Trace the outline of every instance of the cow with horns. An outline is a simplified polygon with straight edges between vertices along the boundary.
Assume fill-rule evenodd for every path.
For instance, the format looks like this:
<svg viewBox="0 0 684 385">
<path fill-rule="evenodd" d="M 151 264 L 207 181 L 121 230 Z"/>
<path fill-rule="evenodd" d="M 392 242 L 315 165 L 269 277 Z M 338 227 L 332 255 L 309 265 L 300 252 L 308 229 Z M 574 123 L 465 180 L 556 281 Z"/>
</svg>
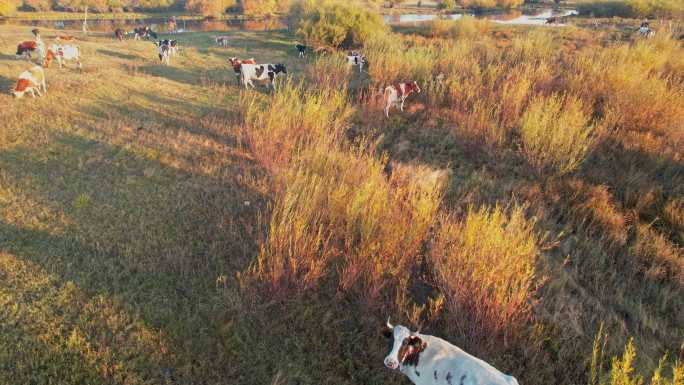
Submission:
<svg viewBox="0 0 684 385">
<path fill-rule="evenodd" d="M 385 366 L 390 369 L 399 371 L 405 375 L 416 385 L 519 385 L 514 377 L 504 374 L 486 362 L 467 353 L 461 349 L 440 338 L 411 331 L 404 326 L 400 325 L 393 326 L 388 319 L 384 327 L 384 335 L 390 340 L 390 351 L 384 360 Z"/>
</svg>

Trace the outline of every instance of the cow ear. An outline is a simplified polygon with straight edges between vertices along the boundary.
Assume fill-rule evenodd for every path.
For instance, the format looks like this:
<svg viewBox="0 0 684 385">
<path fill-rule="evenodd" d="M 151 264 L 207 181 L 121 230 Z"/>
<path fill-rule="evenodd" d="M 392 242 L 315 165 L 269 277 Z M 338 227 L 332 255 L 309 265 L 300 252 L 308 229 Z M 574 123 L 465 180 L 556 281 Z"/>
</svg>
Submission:
<svg viewBox="0 0 684 385">
<path fill-rule="evenodd" d="M 393 336 L 393 330 L 388 327 L 385 325 L 383 325 L 382 328 L 382 334 L 384 337 L 389 339 L 390 338 Z"/>
</svg>

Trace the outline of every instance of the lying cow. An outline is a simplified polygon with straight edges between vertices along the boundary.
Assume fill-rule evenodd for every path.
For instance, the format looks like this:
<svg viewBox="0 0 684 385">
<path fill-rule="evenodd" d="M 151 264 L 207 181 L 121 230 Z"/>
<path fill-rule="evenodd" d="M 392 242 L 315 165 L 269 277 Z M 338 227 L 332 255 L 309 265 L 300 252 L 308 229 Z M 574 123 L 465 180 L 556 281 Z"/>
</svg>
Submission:
<svg viewBox="0 0 684 385">
<path fill-rule="evenodd" d="M 24 57 L 28 60 L 31 60 L 34 53 L 38 55 L 41 59 L 44 55 L 44 42 L 40 41 L 25 41 L 18 44 L 16 54 L 18 58 Z"/>
<path fill-rule="evenodd" d="M 34 99 L 36 93 L 40 96 L 42 96 L 41 91 L 47 92 L 46 80 L 44 70 L 39 66 L 33 66 L 33 67 L 25 71 L 20 74 L 15 87 L 12 91 L 13 95 L 17 98 L 23 97 L 26 93 L 30 93 Z"/>
<path fill-rule="evenodd" d="M 384 365 L 388 368 L 394 370 L 398 369 L 410 379 L 415 385 L 519 385 L 514 377 L 504 374 L 486 362 L 467 353 L 461 349 L 438 337 L 412 332 L 406 327 L 400 325 L 392 326 L 388 320 L 385 326 L 384 334 L 391 342 L 391 350 L 384 360 Z"/>
<path fill-rule="evenodd" d="M 286 74 L 287 72 L 286 68 L 284 64 L 250 64 L 242 63 L 240 67 L 241 73 L 241 79 L 246 89 L 252 86 L 252 88 L 256 88 L 252 81 L 257 80 L 261 81 L 268 80 L 271 87 L 275 90 L 276 88 L 275 80 L 278 74 L 282 73 Z"/>
<path fill-rule="evenodd" d="M 351 66 L 358 65 L 359 67 L 359 72 L 362 72 L 363 66 L 367 64 L 368 64 L 367 60 L 364 56 L 359 54 L 354 54 L 356 55 L 348 55 L 347 58 L 347 63 Z"/>
<path fill-rule="evenodd" d="M 299 57 L 302 58 L 304 57 L 308 48 L 307 46 L 301 44 L 297 44 L 296 47 Z"/>
<path fill-rule="evenodd" d="M 413 92 L 420 93 L 421 89 L 416 81 L 409 83 L 398 83 L 397 85 L 393 85 L 387 86 L 384 90 L 384 96 L 385 106 L 384 110 L 386 117 L 389 117 L 389 112 L 390 108 L 394 105 L 398 105 L 401 111 L 403 111 L 404 103 L 407 97 Z"/>
<path fill-rule="evenodd" d="M 215 39 L 216 44 L 221 47 L 228 47 L 228 44 L 229 40 L 228 36 L 216 36 Z"/>
<path fill-rule="evenodd" d="M 114 32 L 115 38 L 119 40 L 119 41 L 123 41 L 126 34 L 126 33 L 123 29 L 119 28 L 117 28 Z"/>
<path fill-rule="evenodd" d="M 83 67 L 80 60 L 80 50 L 78 46 L 74 45 L 60 45 L 54 44 L 48 49 L 43 66 L 48 69 L 52 61 L 56 59 L 60 69 L 63 68 L 65 61 L 75 61 L 79 69 Z"/>
<path fill-rule="evenodd" d="M 238 84 L 240 83 L 241 67 L 242 64 L 256 64 L 255 58 L 251 58 L 243 60 L 239 59 L 236 57 L 232 57 L 227 60 L 232 67 L 236 76 Z"/>
</svg>

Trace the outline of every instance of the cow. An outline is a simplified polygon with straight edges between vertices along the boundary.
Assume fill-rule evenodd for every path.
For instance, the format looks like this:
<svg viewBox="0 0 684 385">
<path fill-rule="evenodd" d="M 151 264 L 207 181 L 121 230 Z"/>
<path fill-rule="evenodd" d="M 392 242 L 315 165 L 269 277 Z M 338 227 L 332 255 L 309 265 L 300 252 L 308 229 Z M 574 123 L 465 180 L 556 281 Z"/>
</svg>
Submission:
<svg viewBox="0 0 684 385">
<path fill-rule="evenodd" d="M 170 53 L 171 49 L 169 45 L 168 45 L 163 44 L 158 46 L 158 55 L 161 63 L 163 64 L 170 65 Z"/>
<path fill-rule="evenodd" d="M 301 44 L 297 44 L 296 47 L 299 57 L 302 58 L 304 57 L 308 48 L 307 46 Z"/>
<path fill-rule="evenodd" d="M 218 46 L 223 47 L 228 47 L 228 44 L 229 40 L 228 36 L 222 35 L 224 36 L 215 36 L 215 41 Z"/>
<path fill-rule="evenodd" d="M 261 81 L 268 80 L 271 87 L 275 90 L 276 88 L 275 80 L 278 74 L 282 73 L 287 74 L 286 68 L 284 64 L 248 64 L 242 63 L 240 67 L 241 73 L 241 79 L 246 89 L 250 86 L 255 87 L 252 81 L 257 80 Z"/>
<path fill-rule="evenodd" d="M 154 43 L 159 47 L 166 45 L 169 47 L 169 53 L 172 54 L 177 54 L 178 52 L 178 44 L 177 40 L 170 40 L 166 39 L 164 40 L 160 40 Z"/>
<path fill-rule="evenodd" d="M 242 64 L 256 64 L 256 60 L 254 58 L 244 59 L 246 60 L 241 60 L 236 57 L 232 57 L 227 60 L 232 67 L 236 76 L 238 84 L 240 83 L 241 67 Z"/>
<path fill-rule="evenodd" d="M 41 90 L 46 93 L 47 89 L 44 70 L 39 66 L 33 66 L 33 67 L 25 71 L 20 74 L 15 87 L 12 91 L 12 93 L 16 98 L 20 98 L 24 96 L 24 94 L 29 93 L 35 98 L 36 93 L 42 97 Z"/>
<path fill-rule="evenodd" d="M 16 54 L 18 58 L 23 57 L 30 61 L 33 53 L 37 53 L 39 57 L 43 58 L 44 54 L 44 42 L 40 41 L 24 41 L 18 44 Z"/>
<path fill-rule="evenodd" d="M 384 364 L 388 369 L 398 370 L 405 375 L 416 385 L 519 385 L 514 377 L 503 373 L 484 361 L 471 355 L 443 339 L 433 336 L 410 331 L 406 326 L 399 325 L 393 326 L 388 318 L 383 333 L 390 341 L 390 351 L 384 360 Z"/>
<path fill-rule="evenodd" d="M 362 72 L 363 66 L 367 64 L 368 64 L 367 59 L 362 55 L 357 53 L 354 55 L 348 55 L 347 58 L 347 63 L 351 66 L 358 65 L 359 67 L 359 72 Z"/>
<path fill-rule="evenodd" d="M 651 38 L 655 36 L 655 31 L 650 28 L 650 26 L 649 22 L 642 22 L 639 29 L 637 31 L 640 35 L 647 38 Z"/>
<path fill-rule="evenodd" d="M 82 68 L 82 64 L 80 60 L 80 50 L 78 46 L 74 45 L 60 45 L 54 44 L 48 49 L 43 65 L 45 68 L 49 68 L 52 61 L 56 59 L 60 69 L 64 67 L 64 61 L 75 61 L 79 69 Z"/>
<path fill-rule="evenodd" d="M 125 34 L 126 34 L 124 30 L 120 28 L 117 28 L 114 32 L 115 38 L 119 40 L 119 41 L 123 41 Z"/>
<path fill-rule="evenodd" d="M 414 81 L 409 83 L 400 83 L 388 86 L 384 89 L 384 94 L 385 106 L 384 110 L 386 117 L 389 117 L 389 110 L 394 105 L 398 105 L 401 111 L 403 111 L 404 102 L 409 95 L 414 92 L 418 93 L 422 92 L 417 82 Z"/>
<path fill-rule="evenodd" d="M 138 27 L 134 29 L 134 40 L 139 40 L 142 38 L 148 41 L 151 37 L 152 38 L 156 40 L 158 37 L 156 33 L 148 26 L 144 26 L 142 27 Z"/>
</svg>

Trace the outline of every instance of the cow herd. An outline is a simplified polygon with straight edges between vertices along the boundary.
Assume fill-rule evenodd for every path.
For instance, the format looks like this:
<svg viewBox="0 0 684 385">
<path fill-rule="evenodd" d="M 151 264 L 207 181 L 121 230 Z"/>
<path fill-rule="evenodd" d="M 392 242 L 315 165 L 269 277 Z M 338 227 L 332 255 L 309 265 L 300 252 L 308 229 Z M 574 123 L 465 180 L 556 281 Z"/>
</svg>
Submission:
<svg viewBox="0 0 684 385">
<path fill-rule="evenodd" d="M 30 61 L 34 56 L 38 58 L 44 68 L 48 68 L 54 60 L 62 69 L 66 62 L 74 62 L 79 69 L 82 67 L 80 49 L 73 36 L 65 35 L 56 37 L 54 43 L 47 49 L 38 30 L 34 28 L 33 33 L 36 39 L 20 42 L 17 46 L 16 56 L 25 58 Z M 276 90 L 276 79 L 279 75 L 289 73 L 284 63 L 259 63 L 253 58 L 241 60 L 235 56 L 227 60 L 234 72 L 238 83 L 246 88 L 255 88 L 255 81 L 266 83 L 271 89 Z M 179 41 L 167 39 L 159 40 L 157 34 L 148 26 L 135 27 L 132 32 L 127 32 L 122 29 L 115 29 L 113 38 L 122 41 L 131 35 L 133 40 L 153 40 L 160 63 L 166 65 L 170 65 L 171 57 L 179 53 Z M 416 81 L 389 85 L 380 91 L 385 103 L 384 113 L 388 118 L 391 107 L 396 106 L 403 112 L 405 100 L 412 93 L 420 93 L 421 89 Z M 39 66 L 35 66 L 21 74 L 12 92 L 17 98 L 29 93 L 34 97 L 46 92 L 45 74 Z M 368 60 L 363 54 L 357 51 L 350 51 L 346 57 L 346 61 L 349 66 L 359 68 L 359 73 L 363 72 L 363 68 L 368 65 Z M 304 57 L 308 51 L 323 52 L 298 43 L 295 47 L 300 58 Z M 229 36 L 214 36 L 215 43 L 220 47 L 229 47 Z"/>
</svg>

